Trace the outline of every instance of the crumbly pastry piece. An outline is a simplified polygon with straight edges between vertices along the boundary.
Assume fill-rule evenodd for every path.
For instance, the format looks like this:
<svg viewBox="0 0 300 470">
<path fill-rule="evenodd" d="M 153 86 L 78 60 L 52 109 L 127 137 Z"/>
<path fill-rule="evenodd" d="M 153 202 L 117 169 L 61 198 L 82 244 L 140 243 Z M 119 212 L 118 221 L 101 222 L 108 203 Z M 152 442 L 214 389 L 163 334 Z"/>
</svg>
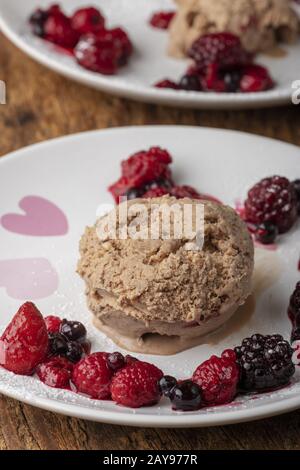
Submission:
<svg viewBox="0 0 300 470">
<path fill-rule="evenodd" d="M 97 325 L 117 342 L 129 349 L 154 352 L 143 349 L 143 337 L 148 333 L 156 333 L 160 335 L 190 338 L 198 337 L 215 329 L 227 320 L 246 299 L 251 291 L 251 278 L 253 270 L 253 243 L 245 225 L 232 208 L 206 201 L 201 201 L 204 205 L 205 224 L 204 229 L 205 239 L 203 249 L 199 251 L 185 249 L 190 241 L 186 239 L 156 240 L 98 240 L 96 226 L 87 228 L 80 242 L 80 252 L 81 256 L 78 266 L 78 271 L 86 283 L 88 305 L 97 318 Z M 199 201 L 188 199 L 177 200 L 168 196 L 161 198 L 139 200 L 150 210 L 152 204 L 199 204 Z M 131 338 L 135 343 L 124 341 L 124 337 Z M 185 349 L 180 345 L 174 349 Z"/>
<path fill-rule="evenodd" d="M 200 36 L 204 34 L 227 31 L 239 36 L 245 49 L 251 52 L 267 51 L 273 48 L 280 42 L 295 42 L 299 34 L 299 20 L 295 14 L 289 0 L 177 0 L 178 6 L 178 11 L 169 28 L 170 38 L 168 51 L 171 56 L 178 57 L 184 57 L 192 43 Z"/>
</svg>

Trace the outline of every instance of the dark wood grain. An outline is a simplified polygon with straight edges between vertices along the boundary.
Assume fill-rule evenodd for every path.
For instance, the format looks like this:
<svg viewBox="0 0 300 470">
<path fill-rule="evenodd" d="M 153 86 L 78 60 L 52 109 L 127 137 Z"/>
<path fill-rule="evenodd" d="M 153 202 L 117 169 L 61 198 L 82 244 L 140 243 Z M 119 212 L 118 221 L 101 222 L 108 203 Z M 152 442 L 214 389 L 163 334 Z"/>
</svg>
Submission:
<svg viewBox="0 0 300 470">
<path fill-rule="evenodd" d="M 279 139 L 300 145 L 300 107 L 294 106 L 281 108 L 246 111 L 205 111 L 183 110 L 139 103 L 109 96 L 72 82 L 57 75 L 32 61 L 0 35 L 0 79 L 5 80 L 7 87 L 7 104 L 0 107 L 0 156 L 29 144 L 60 136 L 86 130 L 128 125 L 159 124 L 178 124 L 217 127 L 246 131 Z M 300 449 L 300 411 L 274 418 L 257 422 L 217 428 L 176 430 L 144 429 L 105 425 L 65 417 L 31 407 L 0 395 L 0 449 L 149 449 L 168 449 L 172 450 L 193 449 Z"/>
</svg>

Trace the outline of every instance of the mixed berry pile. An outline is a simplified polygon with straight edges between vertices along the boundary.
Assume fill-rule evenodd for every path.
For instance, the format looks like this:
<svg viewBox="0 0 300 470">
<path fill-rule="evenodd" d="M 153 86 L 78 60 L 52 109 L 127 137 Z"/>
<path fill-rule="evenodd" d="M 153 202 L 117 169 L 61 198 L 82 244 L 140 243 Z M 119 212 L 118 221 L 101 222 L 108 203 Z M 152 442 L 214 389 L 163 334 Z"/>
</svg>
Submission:
<svg viewBox="0 0 300 470">
<path fill-rule="evenodd" d="M 199 91 L 230 92 L 232 93 L 239 92 L 258 92 L 268 90 L 274 87 L 274 83 L 267 69 L 258 64 L 253 63 L 253 56 L 244 49 L 238 36 L 228 32 L 214 33 L 201 36 L 193 43 L 188 52 L 188 56 L 192 59 L 193 63 L 187 70 L 177 83 L 168 79 L 160 80 L 155 86 L 159 88 L 166 88 Z"/>
<path fill-rule="evenodd" d="M 197 190 L 190 186 L 185 185 L 181 186 L 175 184 L 173 180 L 170 165 L 172 162 L 172 157 L 168 151 L 159 147 L 152 147 L 149 149 L 138 152 L 122 162 L 121 167 L 122 174 L 118 181 L 110 186 L 109 190 L 118 204 L 123 196 L 129 200 L 141 197 L 146 198 L 150 198 L 159 197 L 168 194 L 177 198 L 182 198 L 187 197 L 195 199 L 207 199 L 219 202 L 214 198 L 204 194 L 200 194 Z"/>
<path fill-rule="evenodd" d="M 220 357 L 214 356 L 198 366 L 189 380 L 179 380 L 166 374 L 154 365 L 128 355 L 124 357 L 121 353 L 91 352 L 90 344 L 87 339 L 85 326 L 81 322 L 62 320 L 56 316 L 49 316 L 44 319 L 41 313 L 33 303 L 28 302 L 22 305 L 0 338 L 0 365 L 10 371 L 20 375 L 36 375 L 42 382 L 51 387 L 69 390 L 83 394 L 93 399 L 112 400 L 117 404 L 133 408 L 157 404 L 163 395 L 169 399 L 174 410 L 193 411 L 204 407 L 221 405 L 232 402 L 238 393 L 269 391 L 287 385 L 294 374 L 295 367 L 292 361 L 293 351 L 289 343 L 279 335 L 265 336 L 257 334 L 243 340 L 242 344 L 234 349 L 226 349 Z M 300 283 L 291 299 L 290 314 L 293 319 L 300 314 L 299 305 Z"/>
<path fill-rule="evenodd" d="M 116 74 L 121 66 L 126 65 L 133 51 L 133 47 L 128 35 L 121 27 L 107 28 L 105 17 L 99 9 L 92 7 L 79 8 L 72 16 L 67 16 L 58 4 L 53 4 L 48 9 L 36 9 L 28 20 L 33 34 L 57 45 L 73 54 L 79 64 L 86 69 L 103 74 L 110 75 Z M 256 92 L 268 90 L 274 87 L 274 83 L 267 69 L 253 62 L 253 57 L 243 47 L 239 38 L 228 31 L 204 35 L 198 38 L 189 49 L 188 55 L 193 62 L 178 82 L 168 79 L 164 79 L 156 83 L 156 88 L 166 88 L 178 90 L 197 91 L 234 92 Z M 151 26 L 161 29 L 167 29 L 175 15 L 175 11 L 160 11 L 153 14 L 149 21 Z"/>
<path fill-rule="evenodd" d="M 238 208 L 239 215 L 243 218 L 257 242 L 266 245 L 274 244 L 278 235 L 286 232 L 291 229 L 300 214 L 300 179 L 290 182 L 286 177 L 276 176 L 262 179 L 250 189 L 242 209 Z M 193 187 L 186 185 L 177 185 L 174 181 L 170 165 L 173 160 L 171 154 L 166 150 L 159 147 L 151 147 L 150 149 L 137 152 L 121 163 L 121 177 L 108 188 L 118 204 L 124 196 L 129 200 L 137 198 L 151 198 L 163 196 L 167 194 L 179 198 L 188 197 L 194 199 L 201 199 L 219 202 L 215 197 L 201 193 Z"/>
<path fill-rule="evenodd" d="M 57 45 L 71 52 L 81 66 L 92 71 L 108 75 L 116 74 L 120 68 L 126 64 L 133 50 L 132 44 L 127 34 L 123 29 L 119 28 L 108 29 L 106 25 L 106 21 L 102 13 L 97 9 L 93 7 L 82 8 L 75 11 L 71 18 L 64 13 L 59 5 L 55 4 L 44 10 L 38 9 L 30 16 L 29 21 L 33 34 Z"/>
</svg>

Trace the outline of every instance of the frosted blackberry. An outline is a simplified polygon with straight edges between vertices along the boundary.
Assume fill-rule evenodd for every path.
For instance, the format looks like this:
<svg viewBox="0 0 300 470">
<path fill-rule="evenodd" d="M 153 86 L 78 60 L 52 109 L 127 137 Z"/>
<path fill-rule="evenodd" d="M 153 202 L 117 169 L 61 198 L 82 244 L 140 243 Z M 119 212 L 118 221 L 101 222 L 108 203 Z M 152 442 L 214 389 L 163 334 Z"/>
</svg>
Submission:
<svg viewBox="0 0 300 470">
<path fill-rule="evenodd" d="M 237 357 L 237 362 L 240 367 L 240 374 L 239 387 L 241 391 L 266 391 L 276 389 L 289 383 L 290 379 L 295 374 L 295 367 L 292 361 L 293 350 L 288 342 L 284 340 L 281 335 L 270 335 L 264 336 L 259 334 L 255 334 L 249 338 L 245 338 L 242 342 L 241 346 L 235 348 L 235 352 Z"/>
<path fill-rule="evenodd" d="M 292 342 L 298 340 L 300 340 L 300 280 L 296 285 L 295 289 L 292 295 L 291 294 L 288 310 L 288 315 L 293 327 L 292 329 L 291 340 Z"/>
<path fill-rule="evenodd" d="M 296 193 L 297 197 L 298 213 L 300 216 L 300 179 L 298 179 L 292 182 L 292 183 Z"/>
<path fill-rule="evenodd" d="M 279 176 L 272 176 L 274 177 L 265 178 L 258 183 L 249 190 L 247 198 L 245 202 L 245 217 L 248 222 L 259 225 L 266 222 L 274 224 L 278 229 L 279 233 L 286 233 L 293 225 L 297 218 L 298 203 L 295 188 L 287 178 Z"/>
</svg>

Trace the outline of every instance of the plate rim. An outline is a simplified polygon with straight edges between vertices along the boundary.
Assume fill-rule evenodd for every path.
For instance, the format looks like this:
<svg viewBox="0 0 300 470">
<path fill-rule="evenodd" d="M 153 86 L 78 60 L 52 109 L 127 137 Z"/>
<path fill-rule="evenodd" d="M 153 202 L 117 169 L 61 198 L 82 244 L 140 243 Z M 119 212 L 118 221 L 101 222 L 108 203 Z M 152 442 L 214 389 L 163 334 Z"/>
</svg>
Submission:
<svg viewBox="0 0 300 470">
<path fill-rule="evenodd" d="M 47 398 L 28 393 L 24 396 L 20 390 L 5 389 L 5 385 L 0 384 L 0 393 L 28 404 L 45 410 L 92 421 L 113 424 L 142 427 L 187 428 L 226 425 L 258 420 L 292 411 L 300 407 L 300 397 L 294 396 L 281 399 L 274 403 L 267 403 L 254 408 L 226 411 L 209 414 L 175 413 L 174 415 L 148 414 L 130 412 L 125 414 L 114 410 L 97 409 L 60 401 L 53 398 Z M 258 141 L 268 141 L 293 148 L 298 149 L 296 145 L 285 142 L 272 138 L 235 130 L 217 128 L 182 125 L 149 125 L 147 126 L 131 126 L 92 130 L 67 135 L 32 144 L 4 155 L 9 158 L 0 158 L 0 165 L 20 158 L 33 148 L 37 150 L 42 147 L 49 147 L 76 139 L 87 138 L 91 135 L 117 134 L 121 132 L 125 134 L 128 130 L 141 132 L 145 130 L 154 131 L 158 129 L 172 129 L 177 132 L 179 127 L 182 131 L 191 130 L 199 132 L 224 133 L 249 137 Z"/>
<path fill-rule="evenodd" d="M 224 133 L 238 135 L 263 141 L 268 141 L 279 145 L 286 146 L 296 149 L 300 152 L 300 147 L 295 144 L 276 138 L 235 129 L 231 129 L 212 126 L 201 126 L 185 124 L 155 124 L 135 125 L 118 126 L 81 131 L 50 138 L 42 141 L 31 143 L 10 152 L 8 152 L 0 156 L 0 165 L 7 161 L 8 159 L 2 157 L 9 157 L 9 160 L 16 158 L 21 154 L 32 148 L 35 149 L 41 146 L 45 146 L 58 144 L 62 141 L 66 141 L 75 139 L 79 139 L 85 136 L 100 134 L 108 134 L 117 132 L 121 132 L 125 133 L 129 130 L 136 131 L 140 131 L 141 129 L 150 131 L 158 128 L 162 129 L 187 130 L 197 131 L 199 132 Z"/>
<path fill-rule="evenodd" d="M 74 81 L 115 96 L 132 99 L 142 102 L 160 104 L 175 107 L 198 109 L 247 109 L 265 107 L 283 106 L 291 103 L 291 89 L 285 89 L 280 90 L 276 89 L 257 93 L 233 93 L 229 94 L 209 93 L 203 93 L 200 97 L 199 92 L 161 89 L 158 92 L 156 88 L 133 84 L 126 85 L 121 82 L 110 81 L 107 77 L 85 70 L 78 73 L 71 68 L 66 64 L 48 56 L 37 48 L 23 40 L 22 35 L 15 31 L 6 20 L 1 9 L 2 1 L 0 1 L 0 30 L 15 46 L 37 62 L 49 69 Z"/>
</svg>

